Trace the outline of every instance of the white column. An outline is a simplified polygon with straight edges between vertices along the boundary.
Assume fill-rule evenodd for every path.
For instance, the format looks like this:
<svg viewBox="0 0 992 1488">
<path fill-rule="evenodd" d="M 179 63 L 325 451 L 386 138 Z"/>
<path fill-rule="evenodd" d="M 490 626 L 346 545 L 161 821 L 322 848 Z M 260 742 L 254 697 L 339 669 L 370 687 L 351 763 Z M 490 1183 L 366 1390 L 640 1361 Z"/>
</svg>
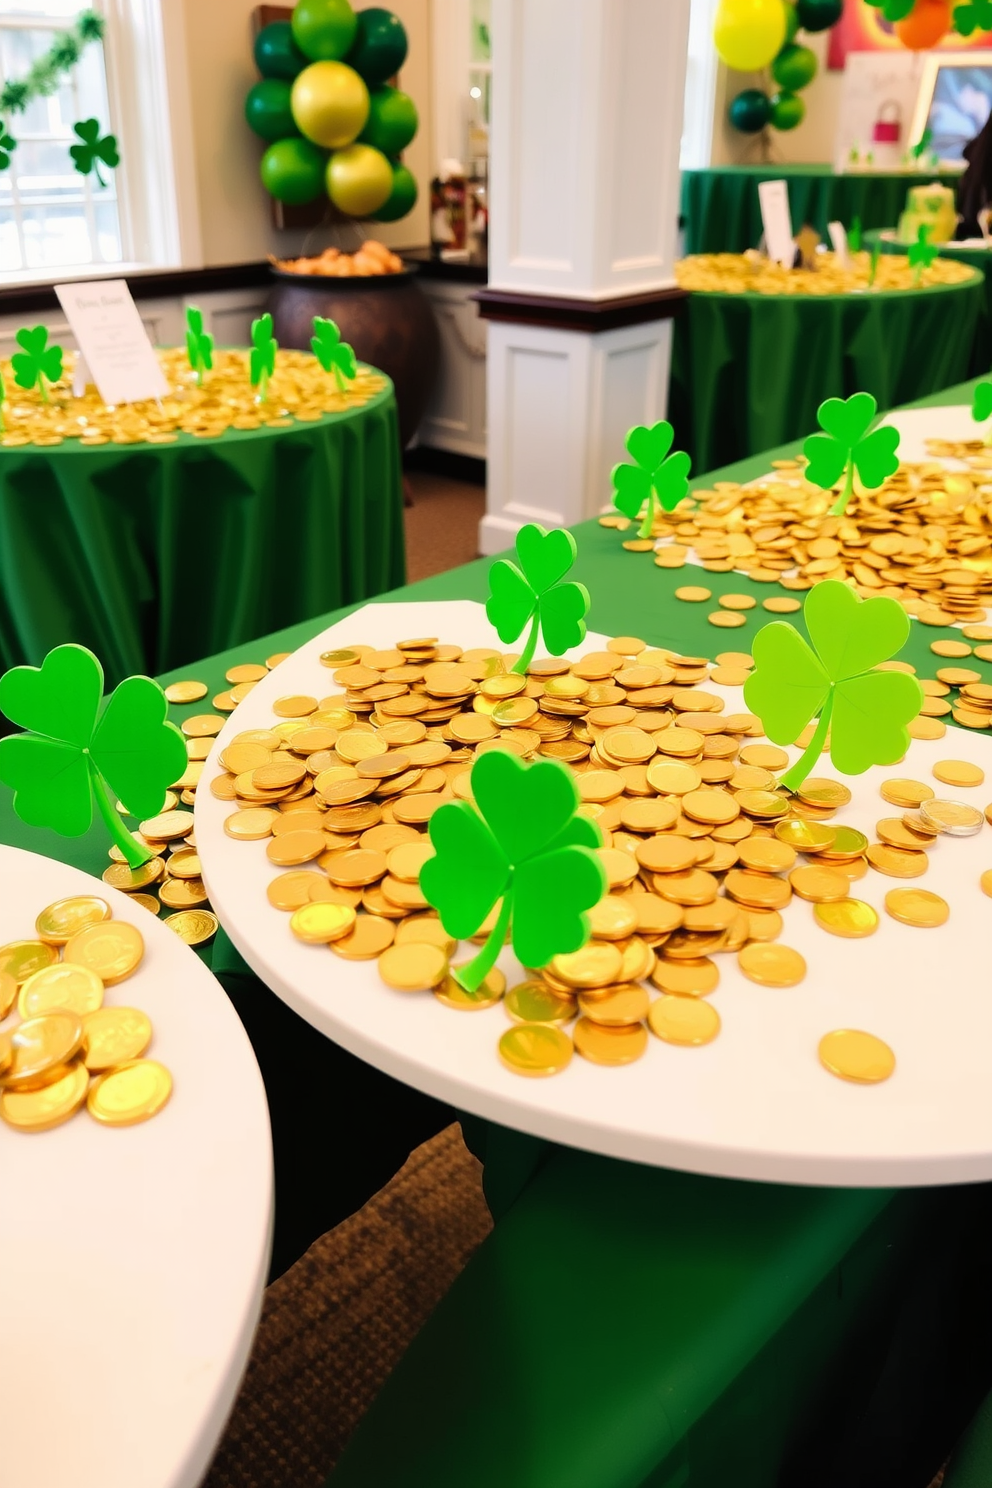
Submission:
<svg viewBox="0 0 992 1488">
<path fill-rule="evenodd" d="M 671 343 L 671 320 L 658 318 L 658 303 L 672 287 L 679 198 L 679 163 L 690 0 L 492 0 L 493 102 L 491 174 L 490 291 L 535 299 L 490 320 L 488 348 L 488 509 L 480 530 L 480 551 L 490 554 L 509 545 L 520 525 L 534 519 L 547 526 L 567 525 L 595 513 L 609 496 L 609 469 L 620 457 L 627 428 L 664 417 Z M 564 315 L 584 328 L 566 329 L 552 323 Z M 606 314 L 615 328 L 597 329 Z"/>
</svg>

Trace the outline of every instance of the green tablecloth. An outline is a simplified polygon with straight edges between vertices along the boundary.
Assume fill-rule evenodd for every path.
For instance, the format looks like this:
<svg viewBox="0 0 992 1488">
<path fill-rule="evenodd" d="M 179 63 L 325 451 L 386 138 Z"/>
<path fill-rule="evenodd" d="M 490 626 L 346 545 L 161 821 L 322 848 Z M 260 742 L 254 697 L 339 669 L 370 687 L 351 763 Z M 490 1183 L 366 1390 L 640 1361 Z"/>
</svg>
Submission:
<svg viewBox="0 0 992 1488">
<path fill-rule="evenodd" d="M 864 173 L 836 174 L 830 164 L 747 165 L 683 171 L 680 209 L 685 226 L 685 252 L 740 252 L 758 245 L 762 231 L 757 185 L 764 180 L 783 179 L 787 180 L 794 232 L 808 222 L 827 240 L 827 223 L 838 219 L 848 228 L 857 215 L 866 229 L 892 226 L 904 208 L 910 186 L 937 180 L 956 189 L 961 173 L 929 175 L 918 173 Z"/>
<path fill-rule="evenodd" d="M 362 407 L 285 428 L 227 432 L 212 440 L 181 434 L 174 444 L 82 447 L 74 440 L 53 448 L 0 448 L 0 665 L 39 661 L 52 646 L 68 639 L 88 645 L 100 656 L 111 684 L 127 674 L 158 672 L 348 602 L 372 596 L 405 580 L 400 451 L 394 395 L 390 384 Z"/>
<path fill-rule="evenodd" d="M 949 243 L 940 246 L 940 255 L 965 263 L 983 275 L 985 289 L 982 310 L 977 322 L 969 370 L 970 376 L 986 376 L 992 368 L 992 248 L 975 248 Z M 905 247 L 895 241 L 894 230 L 877 229 L 865 235 L 867 245 L 880 241 L 884 252 L 895 254 L 906 252 Z"/>
<path fill-rule="evenodd" d="M 907 291 L 821 296 L 691 293 L 675 323 L 669 407 L 679 446 L 690 452 L 695 470 L 708 470 L 815 432 L 817 406 L 826 398 L 867 391 L 875 396 L 882 411 L 928 396 L 963 380 L 971 371 L 971 347 L 984 302 L 984 281 L 977 271 L 964 284 Z"/>
</svg>

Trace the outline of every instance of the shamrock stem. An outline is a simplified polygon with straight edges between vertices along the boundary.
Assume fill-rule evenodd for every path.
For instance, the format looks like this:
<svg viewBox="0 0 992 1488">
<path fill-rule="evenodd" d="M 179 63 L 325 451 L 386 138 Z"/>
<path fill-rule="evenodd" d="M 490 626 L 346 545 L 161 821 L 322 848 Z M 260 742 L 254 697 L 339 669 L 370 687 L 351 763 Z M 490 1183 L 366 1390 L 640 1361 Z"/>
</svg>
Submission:
<svg viewBox="0 0 992 1488">
<path fill-rule="evenodd" d="M 92 759 L 88 758 L 91 782 L 98 810 L 115 844 L 120 849 L 131 869 L 139 867 L 152 856 L 151 852 L 136 842 L 132 833 L 127 829 L 109 796 L 103 780 Z"/>
<path fill-rule="evenodd" d="M 269 375 L 267 371 L 263 369 L 260 374 L 259 381 L 257 387 L 257 401 L 261 403 L 267 401 L 268 397 L 268 387 Z"/>
<path fill-rule="evenodd" d="M 38 385 L 42 402 L 47 405 L 50 402 L 48 394 L 46 380 L 43 374 L 38 372 Z"/>
<path fill-rule="evenodd" d="M 655 510 L 655 491 L 653 485 L 649 490 L 645 515 L 638 532 L 638 538 L 645 539 L 652 537 Z"/>
<path fill-rule="evenodd" d="M 839 516 L 844 514 L 853 491 L 854 471 L 853 455 L 848 462 L 844 487 L 840 495 L 831 510 L 830 514 Z"/>
<path fill-rule="evenodd" d="M 822 708 L 819 720 L 810 744 L 802 755 L 781 779 L 780 784 L 790 791 L 795 791 L 807 777 L 823 750 L 831 718 L 833 702 L 833 689 L 832 685 Z"/>
<path fill-rule="evenodd" d="M 337 387 L 339 393 L 343 395 L 347 390 L 345 381 L 339 368 L 336 363 L 332 365 L 332 371 Z"/>
<path fill-rule="evenodd" d="M 501 910 L 492 931 L 478 955 L 466 965 L 452 971 L 455 980 L 468 992 L 476 992 L 493 967 L 504 944 L 511 917 L 513 897 L 511 877 L 504 892 Z"/>
<path fill-rule="evenodd" d="M 536 648 L 540 627 L 540 610 L 538 604 L 535 608 L 530 632 L 528 636 L 524 651 L 511 670 L 515 674 L 524 675 L 533 659 Z"/>
</svg>

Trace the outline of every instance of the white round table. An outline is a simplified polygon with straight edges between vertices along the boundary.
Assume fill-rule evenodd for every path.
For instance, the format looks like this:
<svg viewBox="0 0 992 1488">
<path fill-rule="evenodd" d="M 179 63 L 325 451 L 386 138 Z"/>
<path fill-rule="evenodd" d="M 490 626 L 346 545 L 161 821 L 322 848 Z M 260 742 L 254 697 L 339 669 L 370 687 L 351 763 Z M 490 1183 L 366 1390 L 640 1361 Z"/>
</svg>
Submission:
<svg viewBox="0 0 992 1488">
<path fill-rule="evenodd" d="M 0 846 L 0 944 L 34 935 L 35 916 L 51 901 L 74 894 L 98 893 L 111 901 L 114 917 L 137 925 L 145 939 L 145 959 L 132 977 L 106 991 L 105 1005 L 135 1005 L 150 1015 L 155 1033 L 148 1053 L 170 1069 L 175 1085 L 168 1105 L 150 1121 L 129 1128 L 103 1129 L 83 1111 L 54 1131 L 26 1135 L 0 1124 L 0 1477 L 7 1488 L 192 1488 L 203 1478 L 226 1421 L 247 1361 L 267 1275 L 273 1203 L 271 1142 L 265 1090 L 249 1041 L 224 991 L 193 951 L 147 911 L 73 867 L 13 848 Z"/>
<path fill-rule="evenodd" d="M 238 842 L 224 835 L 223 822 L 235 808 L 210 793 L 220 751 L 241 730 L 271 725 L 273 700 L 296 692 L 322 697 L 334 690 L 330 672 L 319 664 L 320 651 L 359 642 L 387 648 L 403 637 L 432 636 L 467 647 L 498 643 L 480 604 L 449 602 L 370 604 L 311 640 L 258 684 L 227 721 L 205 766 L 195 808 L 198 849 L 213 904 L 232 940 L 263 981 L 315 1027 L 374 1066 L 460 1109 L 554 1141 L 628 1160 L 733 1178 L 842 1186 L 923 1185 L 992 1179 L 992 1006 L 987 969 L 990 904 L 979 888 L 980 873 L 992 865 L 992 828 L 970 838 L 939 840 L 922 885 L 945 896 L 953 908 L 947 926 L 913 930 L 891 918 L 883 910 L 884 893 L 901 883 L 870 870 L 851 890 L 881 911 L 875 936 L 859 941 L 837 939 L 814 925 L 811 905 L 795 898 L 786 911 L 782 942 L 804 953 L 810 970 L 802 984 L 789 989 L 763 988 L 743 978 L 732 955 L 718 956 L 721 983 L 711 999 L 724 1024 L 719 1038 L 704 1048 L 686 1050 L 651 1038 L 646 1055 L 633 1066 L 603 1069 L 576 1056 L 562 1074 L 547 1080 L 522 1079 L 502 1067 L 495 1048 L 508 1022 L 502 1006 L 462 1014 L 426 995 L 401 994 L 381 983 L 375 963 L 349 962 L 293 938 L 286 915 L 268 905 L 265 887 L 277 871 L 267 859 L 264 842 Z M 953 757 L 983 765 L 989 783 L 967 793 L 940 786 L 937 793 L 984 806 L 992 797 L 992 744 L 953 727 L 941 742 L 914 741 L 908 761 L 847 779 L 854 799 L 835 819 L 872 831 L 877 820 L 895 812 L 878 794 L 880 781 L 899 774 L 929 780 L 933 762 Z M 817 1061 L 821 1035 L 844 1027 L 863 1028 L 892 1044 L 899 1066 L 887 1083 L 871 1087 L 851 1085 L 830 1076 Z M 706 685 L 726 698 L 727 712 L 743 710 L 742 690 Z M 512 983 L 524 975 L 509 951 L 499 961 Z M 600 649 L 605 638 L 590 634 L 579 651 Z M 837 774 L 826 760 L 815 773 Z"/>
</svg>

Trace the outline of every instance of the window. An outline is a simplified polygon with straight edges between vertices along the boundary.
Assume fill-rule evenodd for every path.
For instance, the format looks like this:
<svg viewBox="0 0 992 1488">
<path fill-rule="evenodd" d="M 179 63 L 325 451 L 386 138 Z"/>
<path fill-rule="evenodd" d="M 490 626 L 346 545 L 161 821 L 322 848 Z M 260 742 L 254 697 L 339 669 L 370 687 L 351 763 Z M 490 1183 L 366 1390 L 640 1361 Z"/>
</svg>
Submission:
<svg viewBox="0 0 992 1488">
<path fill-rule="evenodd" d="M 471 175 L 481 168 L 484 172 L 488 163 L 489 145 L 491 71 L 490 0 L 471 0 L 471 48 L 470 55 L 467 166 Z"/>
<path fill-rule="evenodd" d="M 682 169 L 701 169 L 710 166 L 711 157 L 715 101 L 719 61 L 713 43 L 713 27 L 719 0 L 691 0 L 683 130 L 680 165 Z"/>
</svg>

